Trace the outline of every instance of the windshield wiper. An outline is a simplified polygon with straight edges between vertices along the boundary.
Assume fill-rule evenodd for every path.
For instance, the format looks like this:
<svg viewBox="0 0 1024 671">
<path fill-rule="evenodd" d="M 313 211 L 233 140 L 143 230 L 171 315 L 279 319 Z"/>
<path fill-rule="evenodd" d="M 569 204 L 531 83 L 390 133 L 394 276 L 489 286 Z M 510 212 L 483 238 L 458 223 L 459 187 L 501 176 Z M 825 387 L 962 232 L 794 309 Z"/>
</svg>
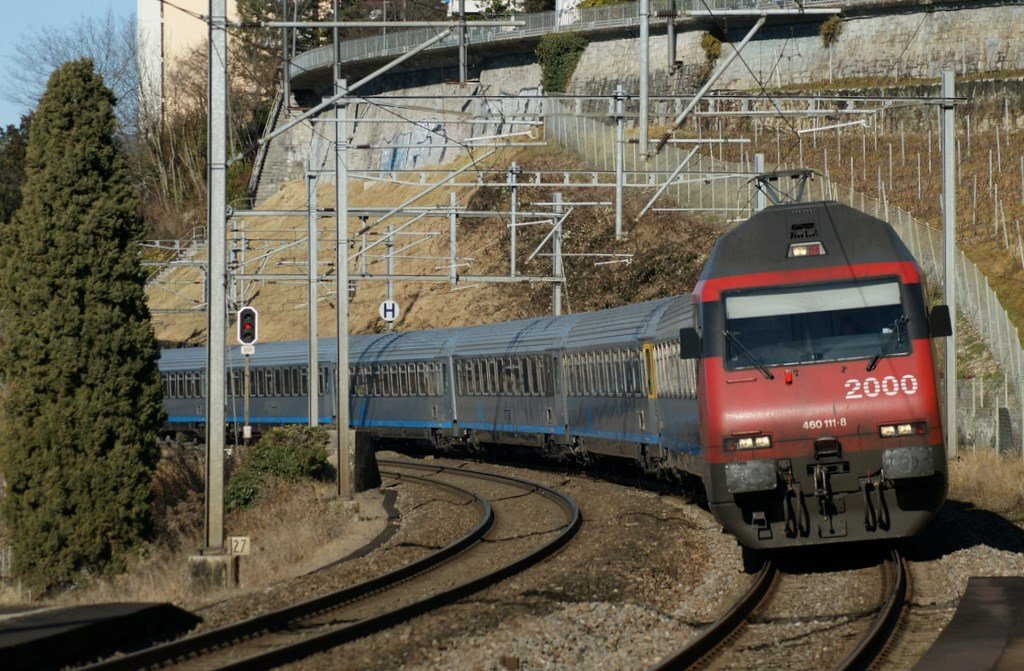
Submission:
<svg viewBox="0 0 1024 671">
<path fill-rule="evenodd" d="M 878 352 L 872 358 L 867 366 L 866 370 L 871 371 L 875 368 L 882 357 L 888 355 L 887 351 L 895 334 L 896 337 L 895 344 L 902 343 L 902 334 L 903 328 L 908 321 L 907 315 L 902 315 L 892 322 L 893 331 L 888 336 L 882 344 Z"/>
<path fill-rule="evenodd" d="M 733 342 L 748 358 L 753 364 L 767 379 L 772 380 L 774 376 L 761 360 L 744 345 L 732 331 L 724 330 L 723 334 Z"/>
</svg>

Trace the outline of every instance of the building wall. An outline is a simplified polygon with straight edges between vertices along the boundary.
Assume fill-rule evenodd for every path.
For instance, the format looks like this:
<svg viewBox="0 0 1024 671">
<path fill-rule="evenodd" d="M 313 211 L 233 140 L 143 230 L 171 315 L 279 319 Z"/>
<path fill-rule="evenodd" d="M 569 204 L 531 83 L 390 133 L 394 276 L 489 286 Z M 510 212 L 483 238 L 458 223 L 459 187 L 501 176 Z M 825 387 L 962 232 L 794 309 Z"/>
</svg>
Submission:
<svg viewBox="0 0 1024 671">
<path fill-rule="evenodd" d="M 173 105 L 173 101 L 163 100 L 167 72 L 176 62 L 207 41 L 207 23 L 196 15 L 206 15 L 209 11 L 209 0 L 176 0 L 172 6 L 157 0 L 137 0 L 137 28 L 139 40 L 139 63 L 142 89 L 140 98 L 142 110 L 148 115 L 159 114 L 168 107 Z M 227 0 L 227 11 L 229 20 L 237 19 L 236 0 Z"/>
</svg>

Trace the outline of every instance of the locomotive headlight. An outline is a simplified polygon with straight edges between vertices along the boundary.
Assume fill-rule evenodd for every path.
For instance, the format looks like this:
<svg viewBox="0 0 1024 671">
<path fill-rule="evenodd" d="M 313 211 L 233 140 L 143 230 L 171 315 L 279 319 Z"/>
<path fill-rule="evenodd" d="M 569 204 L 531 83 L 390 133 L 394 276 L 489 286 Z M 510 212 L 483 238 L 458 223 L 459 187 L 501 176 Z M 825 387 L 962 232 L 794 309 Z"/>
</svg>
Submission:
<svg viewBox="0 0 1024 671">
<path fill-rule="evenodd" d="M 746 450 L 767 448 L 771 447 L 771 440 L 769 436 L 765 435 L 760 435 L 756 436 L 749 436 L 727 439 L 725 442 L 725 448 L 728 450 Z"/>
<path fill-rule="evenodd" d="M 906 422 L 901 424 L 883 425 L 879 426 L 879 435 L 883 438 L 910 436 L 925 433 L 926 425 L 924 422 Z"/>
<path fill-rule="evenodd" d="M 826 255 L 825 249 L 821 242 L 815 241 L 814 242 L 796 243 L 789 244 L 788 258 L 812 256 L 821 256 Z"/>
</svg>

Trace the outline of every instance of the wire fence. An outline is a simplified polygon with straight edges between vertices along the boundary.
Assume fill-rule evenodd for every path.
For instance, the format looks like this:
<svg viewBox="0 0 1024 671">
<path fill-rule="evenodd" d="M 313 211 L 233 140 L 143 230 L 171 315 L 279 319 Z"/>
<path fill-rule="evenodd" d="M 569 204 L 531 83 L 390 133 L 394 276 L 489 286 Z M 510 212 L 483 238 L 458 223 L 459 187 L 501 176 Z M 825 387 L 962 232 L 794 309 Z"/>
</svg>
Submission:
<svg viewBox="0 0 1024 671">
<path fill-rule="evenodd" d="M 963 444 L 989 447 L 1024 454 L 1024 355 L 1017 330 L 985 277 L 959 248 L 955 253 L 957 304 L 960 315 L 976 329 L 1001 370 L 999 374 L 957 380 L 959 437 Z M 678 206 L 663 205 L 655 209 L 700 211 L 721 216 L 727 221 L 743 220 L 753 213 L 755 192 L 752 156 L 740 164 L 701 154 L 693 156 L 660 200 L 674 199 Z M 943 266 L 942 233 L 915 218 L 912 214 L 883 200 L 872 198 L 819 176 L 809 184 L 805 200 L 836 200 L 890 223 L 920 263 L 933 285 L 941 286 Z M 578 114 L 571 104 L 561 100 L 545 100 L 545 138 L 568 147 L 597 169 L 615 170 L 616 123 Z M 647 180 L 653 190 L 675 171 L 686 154 L 672 145 L 644 162 L 636 142 L 626 142 L 623 148 L 624 171 L 648 171 Z"/>
</svg>

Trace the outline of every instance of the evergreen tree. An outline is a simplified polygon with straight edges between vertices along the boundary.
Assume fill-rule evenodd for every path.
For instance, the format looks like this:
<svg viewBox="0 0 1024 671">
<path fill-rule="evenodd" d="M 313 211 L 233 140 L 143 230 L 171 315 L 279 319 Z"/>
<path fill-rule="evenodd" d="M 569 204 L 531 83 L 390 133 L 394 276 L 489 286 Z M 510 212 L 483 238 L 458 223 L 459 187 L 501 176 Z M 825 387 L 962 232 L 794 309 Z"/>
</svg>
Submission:
<svg viewBox="0 0 1024 671">
<path fill-rule="evenodd" d="M 0 370 L 4 385 L 0 423 L 0 470 L 8 483 L 2 509 L 15 546 L 15 569 L 29 584 L 42 589 L 68 584 L 81 575 L 115 572 L 149 532 L 148 509 L 151 476 L 160 455 L 155 439 L 163 417 L 156 345 L 145 300 L 138 245 L 143 232 L 124 159 L 115 144 L 114 98 L 88 59 L 69 62 L 53 73 L 32 120 L 26 158 L 26 180 L 21 207 L 0 230 Z"/>
<path fill-rule="evenodd" d="M 20 205 L 21 201 L 21 187 L 25 178 L 24 163 L 28 137 L 28 129 L 30 121 L 30 116 L 23 116 L 19 126 L 8 125 L 6 129 L 0 129 L 0 223 L 7 222 Z"/>
</svg>

